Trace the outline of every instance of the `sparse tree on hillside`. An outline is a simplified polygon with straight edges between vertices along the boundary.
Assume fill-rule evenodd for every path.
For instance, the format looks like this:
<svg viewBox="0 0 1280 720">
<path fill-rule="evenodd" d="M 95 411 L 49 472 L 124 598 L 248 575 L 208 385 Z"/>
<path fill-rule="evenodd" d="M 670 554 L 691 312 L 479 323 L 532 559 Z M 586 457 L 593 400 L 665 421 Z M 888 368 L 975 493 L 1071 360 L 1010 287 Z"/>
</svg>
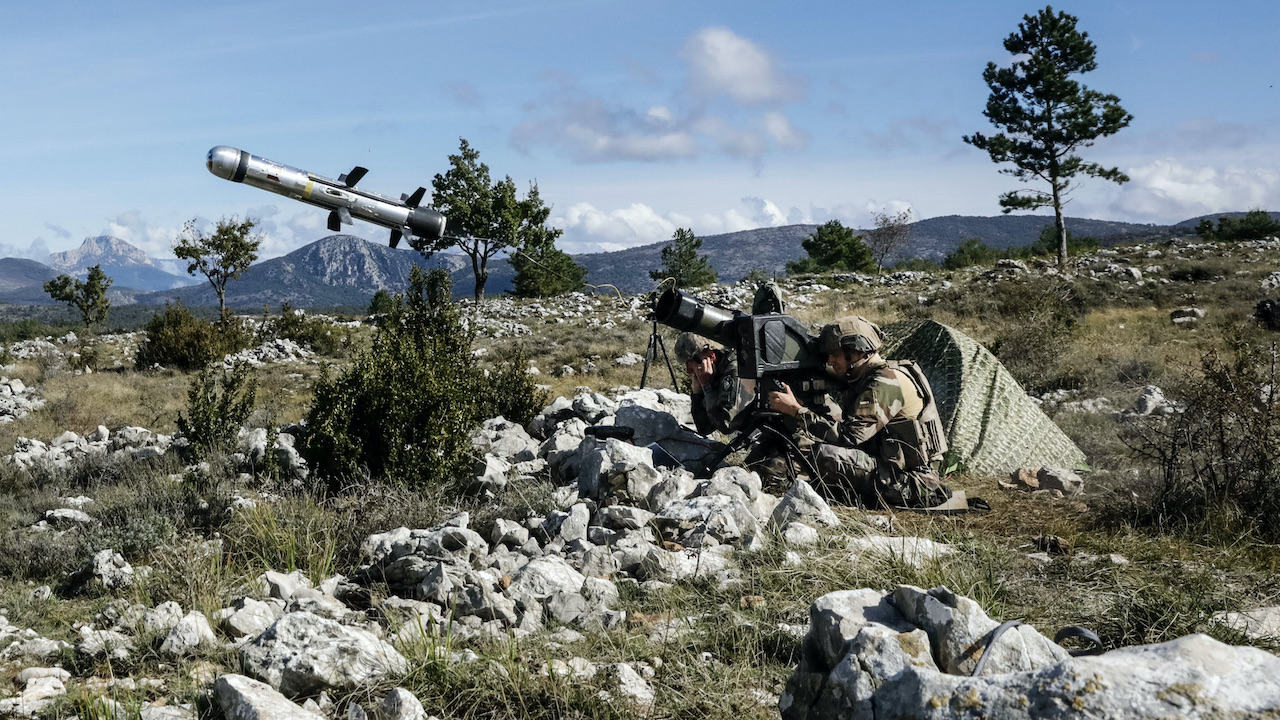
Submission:
<svg viewBox="0 0 1280 720">
<path fill-rule="evenodd" d="M 716 272 L 711 266 L 707 256 L 697 254 L 702 245 L 702 240 L 694 235 L 691 229 L 678 228 L 673 234 L 672 242 L 662 249 L 661 258 L 662 263 L 661 267 L 648 273 L 652 279 L 660 282 L 669 278 L 674 279 L 675 287 L 695 287 L 715 282 L 718 276 Z"/>
<path fill-rule="evenodd" d="M 877 276 L 881 271 L 887 257 L 906 247 L 910 239 L 910 225 L 912 214 L 910 208 L 897 212 L 878 212 L 873 214 L 874 229 L 869 232 L 865 239 L 865 243 L 875 257 Z"/>
<path fill-rule="evenodd" d="M 844 226 L 837 220 L 830 220 L 817 228 L 813 234 L 802 239 L 802 246 L 808 255 L 804 260 L 787 262 L 787 272 L 793 274 L 843 270 L 857 272 L 868 272 L 877 266 L 871 250 L 863 242 L 863 236 L 854 234 L 853 230 Z"/>
<path fill-rule="evenodd" d="M 391 311 L 394 305 L 394 299 L 390 293 L 384 289 L 380 289 L 376 291 L 371 300 L 368 310 L 368 315 L 383 315 Z"/>
<path fill-rule="evenodd" d="M 555 240 L 563 234 L 563 230 L 546 226 L 551 209 L 543 203 L 535 182 L 522 202 L 521 221 L 517 231 L 519 246 L 511 255 L 510 264 L 516 272 L 513 282 L 513 294 L 519 297 L 550 297 L 580 290 L 583 286 L 587 270 L 555 246 Z"/>
<path fill-rule="evenodd" d="M 963 137 L 964 141 L 988 153 L 994 163 L 1012 162 L 1014 167 L 1000 170 L 1026 183 L 1038 180 L 1048 183 L 1050 191 L 1030 190 L 1008 192 L 999 197 L 1003 212 L 1053 207 L 1058 238 L 1058 266 L 1066 266 L 1067 236 L 1062 207 L 1077 175 L 1091 176 L 1123 184 L 1129 178 L 1117 168 L 1105 168 L 1098 164 L 1086 162 L 1076 154 L 1078 149 L 1091 146 L 1096 139 L 1114 134 L 1129 124 L 1133 117 L 1120 106 L 1118 97 L 1088 89 L 1071 77 L 1096 69 L 1096 46 L 1076 27 L 1077 17 L 1046 7 L 1034 15 L 1025 15 L 1016 32 L 1004 39 L 1004 48 L 1016 58 L 1005 68 L 989 62 L 982 76 L 991 90 L 984 114 L 1001 132 L 991 136 L 976 133 Z"/>
<path fill-rule="evenodd" d="M 227 282 L 239 278 L 257 258 L 264 235 L 252 233 L 258 222 L 250 218 L 239 220 L 234 217 L 219 219 L 211 235 L 198 228 L 195 219 L 186 223 L 173 249 L 176 257 L 188 261 L 187 273 L 194 275 L 198 272 L 206 277 L 218 297 L 221 316 L 225 321 L 227 314 L 225 298 Z"/>
<path fill-rule="evenodd" d="M 1257 240 L 1272 236 L 1280 235 L 1280 223 L 1273 219 L 1269 212 L 1259 209 L 1249 210 L 1243 217 L 1222 216 L 1218 219 L 1217 228 L 1210 219 L 1201 219 L 1196 230 L 1198 235 L 1208 240 L 1234 241 L 1239 240 Z"/>
<path fill-rule="evenodd" d="M 89 268 L 86 280 L 82 281 L 65 274 L 48 281 L 43 285 L 43 289 L 53 300 L 70 304 L 79 310 L 86 330 L 92 330 L 93 326 L 106 321 L 109 312 L 110 302 L 105 293 L 114 281 L 103 272 L 99 264 Z"/>
<path fill-rule="evenodd" d="M 419 238 L 412 240 L 413 247 L 426 256 L 455 245 L 470 258 L 475 279 L 474 296 L 477 302 L 482 300 L 488 277 L 487 265 L 490 259 L 506 249 L 516 247 L 534 223 L 534 216 L 540 216 L 539 225 L 544 224 L 549 213 L 537 195 L 535 184 L 523 201 L 518 198 L 514 181 L 508 176 L 495 183 L 491 179 L 489 166 L 479 161 L 479 152 L 464 139 L 460 139 L 459 153 L 449 156 L 450 168 L 443 174 L 437 174 L 433 180 L 433 205 L 447 217 L 449 234 L 430 244 Z"/>
<path fill-rule="evenodd" d="M 962 242 L 956 249 L 946 256 L 943 262 L 943 268 L 950 270 L 955 270 L 975 266 L 992 264 L 1000 256 L 996 250 L 988 246 L 979 238 L 969 238 Z"/>
</svg>

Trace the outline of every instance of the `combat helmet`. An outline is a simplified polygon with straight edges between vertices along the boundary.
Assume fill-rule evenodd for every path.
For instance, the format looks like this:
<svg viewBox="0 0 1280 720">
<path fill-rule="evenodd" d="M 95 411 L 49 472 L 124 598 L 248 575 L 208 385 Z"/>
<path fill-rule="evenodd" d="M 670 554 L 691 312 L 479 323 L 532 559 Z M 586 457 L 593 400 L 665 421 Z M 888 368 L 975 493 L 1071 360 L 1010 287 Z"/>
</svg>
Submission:
<svg viewBox="0 0 1280 720">
<path fill-rule="evenodd" d="M 684 332 L 679 335 L 674 346 L 674 352 L 678 361 L 682 363 L 687 363 L 692 360 L 700 353 L 705 350 L 721 351 L 724 347 L 716 342 L 691 332 Z"/>
<path fill-rule="evenodd" d="M 866 354 L 876 352 L 883 346 L 884 336 L 880 327 L 861 316 L 848 316 L 822 328 L 819 338 L 819 350 L 830 355 L 846 349 Z"/>
</svg>

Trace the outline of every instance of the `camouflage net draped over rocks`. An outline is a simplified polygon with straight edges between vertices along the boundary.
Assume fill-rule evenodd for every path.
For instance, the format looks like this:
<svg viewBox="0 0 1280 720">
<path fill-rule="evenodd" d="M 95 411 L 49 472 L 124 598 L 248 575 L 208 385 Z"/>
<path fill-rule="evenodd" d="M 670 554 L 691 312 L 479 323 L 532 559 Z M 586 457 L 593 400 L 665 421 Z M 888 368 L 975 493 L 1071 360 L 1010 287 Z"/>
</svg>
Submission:
<svg viewBox="0 0 1280 720">
<path fill-rule="evenodd" d="M 889 359 L 912 359 L 918 362 L 930 381 L 948 436 L 950 447 L 946 463 L 971 472 L 990 474 L 1008 473 L 1023 467 L 1052 465 L 1070 468 L 1082 466 L 1086 460 L 1084 453 L 1047 417 L 994 355 L 975 340 L 954 329 L 931 320 L 917 320 L 891 324 L 883 328 L 887 337 L 884 354 Z"/>
</svg>

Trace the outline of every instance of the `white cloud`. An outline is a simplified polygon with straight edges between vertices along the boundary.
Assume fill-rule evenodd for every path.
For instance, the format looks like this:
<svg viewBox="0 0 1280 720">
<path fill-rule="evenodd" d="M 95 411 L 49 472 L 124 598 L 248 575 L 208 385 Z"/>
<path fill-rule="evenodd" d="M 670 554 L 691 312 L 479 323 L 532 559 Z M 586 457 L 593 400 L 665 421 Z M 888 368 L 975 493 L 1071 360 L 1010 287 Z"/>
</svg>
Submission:
<svg viewBox="0 0 1280 720">
<path fill-rule="evenodd" d="M 140 211 L 132 210 L 120 214 L 108 220 L 99 234 L 111 236 L 125 241 L 137 247 L 153 257 L 172 257 L 171 247 L 181 231 L 181 225 L 174 226 L 153 224 L 146 219 Z"/>
<path fill-rule="evenodd" d="M 49 260 L 49 249 L 46 241 L 42 238 L 37 237 L 25 248 L 19 245 L 0 242 L 0 258 L 23 258 L 47 264 Z"/>
<path fill-rule="evenodd" d="M 651 162 L 692 157 L 697 153 L 697 142 L 687 131 L 672 127 L 673 115 L 667 107 L 656 106 L 643 113 L 620 107 L 608 107 L 602 99 L 585 96 L 573 82 L 562 79 L 562 86 L 542 102 L 535 105 L 537 118 L 526 118 L 511 132 L 510 141 L 516 149 L 527 152 L 537 145 L 545 144 L 561 147 L 577 162 L 588 163 L 626 160 Z"/>
<path fill-rule="evenodd" d="M 760 227 L 793 224 L 798 221 L 793 220 L 771 201 L 756 197 L 746 197 L 741 200 L 747 209 L 745 213 L 736 208 L 690 215 L 676 212 L 661 213 L 643 203 L 633 203 L 629 206 L 612 210 L 601 210 L 588 203 L 578 203 L 551 217 L 548 223 L 565 231 L 558 244 L 568 253 L 606 252 L 670 240 L 676 228 L 690 228 L 699 236 L 736 232 Z"/>
<path fill-rule="evenodd" d="M 283 255 L 330 234 L 326 227 L 326 213 L 318 210 L 305 209 L 286 219 L 278 220 L 281 212 L 278 206 L 269 204 L 249 208 L 235 216 L 241 218 L 248 217 L 259 221 L 254 231 L 264 236 L 259 253 L 260 260 Z M 151 222 L 140 211 L 128 211 L 109 219 L 98 234 L 109 235 L 125 241 L 141 249 L 154 259 L 173 258 L 172 246 L 182 232 L 183 226 Z M 374 238 L 378 231 L 371 227 L 344 227 L 343 232 Z M 204 232 L 211 232 L 217 220 L 198 216 L 195 225 Z"/>
<path fill-rule="evenodd" d="M 745 197 L 741 201 L 753 209 L 752 220 L 760 227 L 774 227 L 789 224 L 787 215 L 783 213 L 779 207 L 771 201 L 757 197 Z"/>
<path fill-rule="evenodd" d="M 660 105 L 656 105 L 649 108 L 646 114 L 648 119 L 656 123 L 669 125 L 675 120 L 675 116 L 670 108 Z"/>
<path fill-rule="evenodd" d="M 541 99 L 526 104 L 526 116 L 510 133 L 510 144 L 526 154 L 539 146 L 555 147 L 577 163 L 597 163 L 619 161 L 662 162 L 693 159 L 707 152 L 718 152 L 757 164 L 772 146 L 786 150 L 804 149 L 808 144 L 808 133 L 795 126 L 779 105 L 803 96 L 803 82 L 777 70 L 772 59 L 752 43 L 723 28 L 708 28 L 690 36 L 683 53 L 687 66 L 688 86 L 671 90 L 668 102 L 633 104 L 603 99 L 581 88 L 575 77 L 563 72 L 546 72 L 542 76 L 555 85 Z"/>
<path fill-rule="evenodd" d="M 771 56 L 755 44 L 723 27 L 708 27 L 687 38 L 682 54 L 687 63 L 690 90 L 700 97 L 708 99 L 725 95 L 739 103 L 750 106 L 772 106 L 802 98 L 804 94 L 804 86 L 802 81 L 779 70 Z"/>
<path fill-rule="evenodd" d="M 795 127 L 786 115 L 778 111 L 769 111 L 763 117 L 764 124 L 768 133 L 781 148 L 792 150 L 804 149 L 808 145 L 809 137 L 806 132 Z"/>
<path fill-rule="evenodd" d="M 1125 169 L 1132 181 L 1122 186 L 1112 208 L 1123 216 L 1155 222 L 1174 222 L 1209 213 L 1280 207 L 1280 172 L 1269 168 L 1236 166 L 1214 167 L 1209 165 L 1189 166 L 1173 158 L 1165 158 L 1146 165 Z"/>
</svg>

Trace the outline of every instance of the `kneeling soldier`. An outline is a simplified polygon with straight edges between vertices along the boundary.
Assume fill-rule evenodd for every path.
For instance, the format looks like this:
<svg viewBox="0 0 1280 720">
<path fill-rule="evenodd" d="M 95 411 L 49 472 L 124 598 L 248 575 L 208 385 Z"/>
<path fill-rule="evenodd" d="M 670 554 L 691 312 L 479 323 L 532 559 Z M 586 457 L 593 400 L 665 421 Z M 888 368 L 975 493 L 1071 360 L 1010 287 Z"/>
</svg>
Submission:
<svg viewBox="0 0 1280 720">
<path fill-rule="evenodd" d="M 717 343 L 686 331 L 677 338 L 674 349 L 678 361 L 682 362 L 692 379 L 691 410 L 697 431 L 705 436 L 716 430 L 728 434 L 739 430 L 746 421 L 748 414 L 742 412 L 753 399 L 753 395 L 745 390 L 739 380 L 736 358 Z"/>
<path fill-rule="evenodd" d="M 828 355 L 828 366 L 850 384 L 837 398 L 843 417 L 827 417 L 802 406 L 788 387 L 769 394 L 770 408 L 790 417 L 795 433 L 817 441 L 812 447 L 815 466 L 822 476 L 816 484 L 841 501 L 848 495 L 869 507 L 932 507 L 947 501 L 952 495 L 936 471 L 948 446 L 929 383 L 914 361 L 886 361 L 878 354 L 884 339 L 879 327 L 861 317 L 853 316 L 823 327 L 819 339 L 820 350 Z"/>
</svg>

